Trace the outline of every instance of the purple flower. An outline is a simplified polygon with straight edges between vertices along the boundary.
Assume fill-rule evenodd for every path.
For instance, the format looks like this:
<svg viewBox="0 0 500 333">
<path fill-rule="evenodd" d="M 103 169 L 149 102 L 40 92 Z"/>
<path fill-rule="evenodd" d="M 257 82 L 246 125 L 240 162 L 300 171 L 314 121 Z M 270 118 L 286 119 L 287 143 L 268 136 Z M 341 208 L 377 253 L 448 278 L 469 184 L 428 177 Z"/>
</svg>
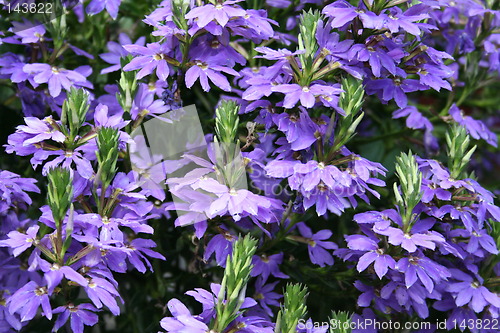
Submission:
<svg viewBox="0 0 500 333">
<path fill-rule="evenodd" d="M 279 130 L 285 133 L 287 141 L 291 144 L 292 150 L 301 150 L 310 147 L 317 139 L 315 133 L 317 128 L 309 116 L 307 112 L 303 111 L 298 116 L 293 114 L 283 113 L 275 116 L 274 121 L 278 127 Z"/>
<path fill-rule="evenodd" d="M 260 276 L 255 283 L 255 292 L 254 297 L 262 308 L 269 316 L 273 316 L 273 312 L 270 306 L 275 306 L 279 308 L 280 304 L 278 300 L 283 296 L 273 291 L 275 287 L 279 281 L 267 284 L 263 284 L 266 282 Z"/>
<path fill-rule="evenodd" d="M 145 262 L 148 267 L 150 271 L 154 271 L 151 264 L 145 255 L 149 257 L 158 259 L 165 260 L 165 257 L 157 252 L 153 251 L 152 248 L 156 247 L 156 243 L 149 239 L 136 238 L 129 243 L 125 245 L 128 251 L 127 253 L 129 262 L 140 272 L 145 274 L 146 270 L 146 267 L 143 262 Z"/>
<path fill-rule="evenodd" d="M 392 50 L 388 52 L 382 47 L 373 46 L 367 46 L 363 44 L 356 44 L 350 48 L 348 56 L 350 60 L 355 59 L 364 62 L 368 62 L 371 70 L 374 76 L 379 77 L 381 76 L 382 67 L 383 68 L 393 75 L 396 75 L 396 66 L 395 61 L 400 59 L 404 53 L 401 50 L 397 49 Z M 366 41 L 368 45 L 370 44 L 370 41 Z"/>
<path fill-rule="evenodd" d="M 48 294 L 52 294 L 55 288 L 59 285 L 63 278 L 63 277 L 70 281 L 82 286 L 87 285 L 87 280 L 79 273 L 75 271 L 72 267 L 68 266 L 61 266 L 57 264 L 51 264 L 43 259 L 39 259 L 38 261 L 40 269 L 45 273 L 44 278 L 47 283 Z"/>
<path fill-rule="evenodd" d="M 430 293 L 434 290 L 435 284 L 439 283 L 451 276 L 450 271 L 445 267 L 433 261 L 422 254 L 416 253 L 418 254 L 402 258 L 397 262 L 396 269 L 404 273 L 406 287 L 409 288 L 419 280 Z"/>
<path fill-rule="evenodd" d="M 212 237 L 208 243 L 204 255 L 204 260 L 208 260 L 215 252 L 215 258 L 218 265 L 224 267 L 226 263 L 227 256 L 232 253 L 232 244 L 237 237 L 231 235 L 228 231 L 223 234 L 218 234 Z"/>
<path fill-rule="evenodd" d="M 401 68 L 395 68 L 400 76 L 396 76 L 392 78 L 386 78 L 371 80 L 367 81 L 366 92 L 370 94 L 378 93 L 379 97 L 385 102 L 387 102 L 393 98 L 399 108 L 403 108 L 407 106 L 408 101 L 406 93 L 427 89 L 427 87 L 423 85 L 417 80 L 403 78 L 406 76 Z"/>
<path fill-rule="evenodd" d="M 221 26 L 224 27 L 228 23 L 230 19 L 237 17 L 241 17 L 245 16 L 246 12 L 244 9 L 233 6 L 233 4 L 239 2 L 240 0 L 234 1 L 226 1 L 222 3 L 218 3 L 217 5 L 209 4 L 191 9 L 185 16 L 186 19 L 196 19 L 196 23 L 199 28 L 204 28 L 208 24 L 214 20 Z"/>
<path fill-rule="evenodd" d="M 101 54 L 100 57 L 106 62 L 113 65 L 101 70 L 101 74 L 105 74 L 113 72 L 121 69 L 121 58 L 126 57 L 129 53 L 122 45 L 133 45 L 144 46 L 145 42 L 145 37 L 139 37 L 135 43 L 133 43 L 128 35 L 122 32 L 119 36 L 119 42 L 111 41 L 107 43 L 107 47 L 110 52 Z"/>
<path fill-rule="evenodd" d="M 459 282 L 450 282 L 447 287 L 446 290 L 453 294 L 455 300 L 456 306 L 460 307 L 467 305 L 476 313 L 482 312 L 485 307 L 489 305 L 500 307 L 500 297 L 483 286 L 481 278 L 475 280 L 469 275 L 457 269 L 450 269 L 454 280 L 455 278 Z"/>
<path fill-rule="evenodd" d="M 168 308 L 174 317 L 167 317 L 163 318 L 160 322 L 161 327 L 168 332 L 173 333 L 182 333 L 186 332 L 193 333 L 205 333 L 209 331 L 209 329 L 207 325 L 193 316 L 191 314 L 188 308 L 181 302 L 176 298 L 170 300 L 167 304 Z"/>
<path fill-rule="evenodd" d="M 12 22 L 12 26 L 11 30 L 17 37 L 21 39 L 21 44 L 26 44 L 42 42 L 44 41 L 44 35 L 46 31 L 44 25 L 37 21 L 33 22 L 23 19 L 23 22 Z"/>
<path fill-rule="evenodd" d="M 386 229 L 380 229 L 376 231 L 379 234 L 388 236 L 388 242 L 393 245 L 400 246 L 409 252 L 412 253 L 417 250 L 417 246 L 433 250 L 435 249 L 437 243 L 443 243 L 445 240 L 443 236 L 434 231 L 427 231 L 434 223 L 434 219 L 430 218 L 429 219 L 417 221 L 415 225 L 410 232 L 405 232 L 399 228 L 389 227 Z M 423 228 L 422 224 L 426 224 Z M 421 232 L 417 232 L 418 229 Z"/>
<path fill-rule="evenodd" d="M 332 18 L 331 23 L 332 28 L 338 28 L 342 27 L 348 23 L 351 23 L 354 19 L 359 17 L 365 28 L 376 29 L 381 29 L 384 23 L 382 17 L 377 16 L 375 13 L 359 8 L 357 8 L 345 1 L 341 0 L 342 1 L 337 1 L 325 7 L 322 12 L 327 16 Z"/>
<path fill-rule="evenodd" d="M 5 170 L 0 170 L 0 213 L 3 213 L 12 207 L 18 206 L 16 207 L 24 208 L 32 203 L 30 196 L 26 192 L 31 192 L 40 193 L 39 188 L 35 185 L 36 181 L 35 179 L 27 178 L 22 178 L 18 175 Z"/>
<path fill-rule="evenodd" d="M 14 293 L 9 299 L 9 311 L 12 313 L 19 313 L 22 322 L 32 320 L 36 314 L 39 307 L 41 306 L 43 311 L 44 316 L 50 320 L 52 317 L 52 309 L 50 304 L 48 291 L 46 287 L 40 286 L 35 281 L 30 281 Z"/>
<path fill-rule="evenodd" d="M 425 5 L 422 4 L 418 5 L 412 6 L 404 12 L 398 7 L 395 6 L 389 9 L 389 14 L 385 16 L 384 23 L 384 27 L 388 28 L 392 33 L 397 33 L 401 29 L 407 32 L 412 35 L 419 36 L 421 32 L 419 28 L 419 24 L 414 22 L 425 19 L 429 17 L 429 15 L 421 12 L 429 7 Z M 428 28 L 433 26 L 426 25 L 427 29 Z"/>
<path fill-rule="evenodd" d="M 222 285 L 213 283 L 210 286 L 211 293 L 205 289 L 197 288 L 194 290 L 185 293 L 195 298 L 195 300 L 202 304 L 203 312 L 198 317 L 203 318 L 203 321 L 207 323 L 214 317 L 215 313 L 215 308 L 218 296 Z M 241 309 L 246 309 L 254 306 L 258 303 L 255 300 L 249 297 L 245 297 L 241 306 Z"/>
<path fill-rule="evenodd" d="M 372 239 L 362 235 L 352 235 L 346 236 L 346 240 L 350 249 L 360 251 L 368 251 L 361 256 L 358 261 L 357 268 L 359 272 L 366 270 L 370 264 L 374 263 L 374 268 L 377 275 L 380 279 L 387 274 L 389 268 L 394 269 L 396 264 L 395 260 L 389 254 L 384 254 L 384 250 L 380 248 L 377 242 Z"/>
<path fill-rule="evenodd" d="M 221 184 L 213 179 L 209 178 L 199 182 L 200 188 L 208 192 L 216 194 L 218 198 L 212 202 L 205 212 L 210 219 L 216 216 L 222 216 L 229 213 L 235 221 L 239 221 L 244 216 L 251 215 L 259 217 L 259 209 L 267 209 L 271 208 L 271 201 L 265 197 L 257 195 L 247 190 L 243 189 L 237 190 Z"/>
<path fill-rule="evenodd" d="M 293 108 L 297 103 L 300 100 L 301 105 L 307 108 L 312 108 L 316 101 L 316 97 L 322 96 L 324 98 L 338 98 L 338 96 L 342 91 L 339 85 L 329 86 L 331 85 L 317 84 L 313 84 L 309 86 L 301 86 L 297 84 L 283 84 L 273 87 L 272 91 L 284 93 L 285 97 L 283 103 L 283 107 L 287 109 Z"/>
<path fill-rule="evenodd" d="M 11 231 L 7 234 L 8 239 L 0 241 L 0 247 L 9 247 L 13 249 L 12 253 L 16 257 L 26 250 L 31 247 L 36 240 L 36 237 L 40 226 L 34 225 L 36 226 L 29 227 L 25 234 L 15 230 Z"/>
<path fill-rule="evenodd" d="M 266 282 L 270 275 L 273 275 L 274 277 L 286 279 L 290 277 L 286 275 L 279 270 L 279 265 L 282 263 L 284 255 L 283 253 L 279 253 L 272 255 L 268 256 L 264 254 L 260 256 L 254 255 L 252 260 L 253 268 L 251 272 L 251 276 L 260 276 Z"/>
<path fill-rule="evenodd" d="M 98 321 L 98 315 L 94 312 L 98 311 L 95 307 L 90 304 L 80 304 L 76 306 L 71 303 L 64 306 L 61 306 L 53 310 L 53 314 L 59 314 L 52 331 L 54 332 L 58 331 L 67 321 L 69 317 L 70 321 L 70 326 L 73 332 L 74 333 L 84 333 L 84 326 L 94 326 Z"/>
<path fill-rule="evenodd" d="M 454 104 L 453 104 L 449 111 L 449 113 L 453 118 L 456 122 L 463 126 L 471 136 L 475 139 L 483 139 L 492 146 L 497 147 L 497 137 L 495 133 L 491 132 L 485 124 L 481 121 L 475 119 L 469 116 L 465 116 L 463 112 Z"/>
<path fill-rule="evenodd" d="M 73 163 L 75 164 L 77 172 L 81 176 L 86 179 L 90 179 L 94 175 L 94 171 L 91 163 L 88 158 L 85 158 L 81 152 L 81 148 L 76 148 L 78 149 L 73 151 L 69 150 L 68 151 L 60 150 L 50 152 L 50 155 L 54 155 L 58 157 L 48 162 L 43 165 L 42 174 L 46 176 L 50 169 L 60 166 L 72 170 Z M 46 159 L 49 155 L 47 153 Z"/>
<path fill-rule="evenodd" d="M 239 74 L 234 70 L 230 68 L 217 65 L 208 64 L 200 60 L 196 60 L 193 65 L 186 72 L 185 77 L 186 87 L 191 88 L 198 79 L 200 80 L 200 83 L 204 91 L 209 91 L 210 87 L 208 79 L 215 85 L 221 89 L 225 91 L 231 91 L 231 87 L 226 77 L 219 72 L 223 72 L 235 76 L 239 76 Z"/>
<path fill-rule="evenodd" d="M 121 297 L 113 284 L 102 278 L 96 277 L 88 279 L 88 282 L 84 289 L 90 299 L 99 310 L 103 305 L 107 306 L 110 311 L 116 316 L 120 314 L 120 309 L 114 297 Z"/>
<path fill-rule="evenodd" d="M 134 44 L 123 45 L 124 49 L 134 55 L 138 55 L 132 61 L 123 68 L 124 71 L 140 70 L 137 74 L 137 79 L 140 79 L 147 75 L 151 74 L 156 68 L 156 74 L 159 79 L 165 81 L 168 77 L 171 71 L 166 58 L 171 50 L 168 43 L 148 43 L 146 47 Z"/>
<path fill-rule="evenodd" d="M 87 6 L 86 10 L 88 14 L 93 15 L 97 14 L 101 12 L 105 9 L 110 15 L 113 19 L 116 19 L 118 15 L 119 5 L 120 7 L 121 0 L 92 0 L 88 6 Z"/>
<path fill-rule="evenodd" d="M 302 236 L 308 240 L 308 249 L 309 255 L 311 262 L 320 266 L 321 267 L 333 265 L 334 261 L 332 255 L 328 250 L 338 249 L 338 246 L 334 242 L 326 241 L 332 236 L 332 232 L 329 230 L 322 230 L 314 234 L 313 234 L 311 230 L 305 223 L 302 222 L 297 224 L 297 226 Z"/>
<path fill-rule="evenodd" d="M 160 115 L 170 110 L 170 107 L 164 103 L 163 99 L 155 99 L 155 95 L 154 91 L 150 91 L 148 84 L 140 83 L 136 95 L 133 102 L 131 111 L 132 119 L 137 119 L 139 116 L 144 117 L 149 114 L 156 115 Z"/>
<path fill-rule="evenodd" d="M 58 142 L 64 142 L 66 138 L 64 134 L 59 130 L 58 125 L 52 118 L 53 117 L 49 116 L 42 120 L 35 117 L 26 117 L 24 118 L 26 125 L 20 125 L 17 127 L 18 131 L 25 133 L 27 136 L 23 143 L 23 146 L 26 146 L 37 143 L 47 140 L 52 140 Z"/>
<path fill-rule="evenodd" d="M 79 67 L 74 70 L 70 70 L 53 66 L 43 63 L 37 63 L 33 64 L 28 64 L 24 65 L 23 70 L 26 73 L 33 75 L 33 81 L 37 84 L 47 83 L 50 95 L 55 98 L 59 96 L 62 89 L 69 90 L 71 86 L 93 88 L 92 84 L 86 80 L 86 77 L 90 75 L 92 71 L 91 66 L 83 66 Z"/>
</svg>

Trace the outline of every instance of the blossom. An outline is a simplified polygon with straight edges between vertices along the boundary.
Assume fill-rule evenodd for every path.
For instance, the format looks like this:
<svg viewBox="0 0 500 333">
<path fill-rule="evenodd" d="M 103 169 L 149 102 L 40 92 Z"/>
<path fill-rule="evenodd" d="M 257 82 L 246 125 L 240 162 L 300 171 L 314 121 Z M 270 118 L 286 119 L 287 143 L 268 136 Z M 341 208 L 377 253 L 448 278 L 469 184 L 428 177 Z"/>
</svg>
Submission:
<svg viewBox="0 0 500 333">
<path fill-rule="evenodd" d="M 348 23 L 352 22 L 353 19 L 359 17 L 365 28 L 378 29 L 382 28 L 384 22 L 382 17 L 378 16 L 374 13 L 366 10 L 357 8 L 345 1 L 341 0 L 328 5 L 323 9 L 323 13 L 327 16 L 332 18 L 331 23 L 332 28 L 337 28 L 342 27 Z"/>
<path fill-rule="evenodd" d="M 119 293 L 117 292 L 116 288 L 113 284 L 106 280 L 98 277 L 88 278 L 87 284 L 84 287 L 84 289 L 90 299 L 98 309 L 102 308 L 104 304 L 114 315 L 118 315 L 120 313 L 120 309 L 114 297 L 119 297 Z"/>
<path fill-rule="evenodd" d="M 32 203 L 30 196 L 25 192 L 31 192 L 40 193 L 39 188 L 35 185 L 36 181 L 35 179 L 27 178 L 22 178 L 17 174 L 4 170 L 0 170 L 0 213 L 3 213 L 13 206 L 17 206 L 23 208 Z"/>
<path fill-rule="evenodd" d="M 419 280 L 430 293 L 434 290 L 435 284 L 439 283 L 443 280 L 447 280 L 451 275 L 450 271 L 445 267 L 435 262 L 421 254 L 417 253 L 418 254 L 401 258 L 396 265 L 396 269 L 399 270 L 405 274 L 405 283 L 407 288 L 409 288 Z"/>
<path fill-rule="evenodd" d="M 84 333 L 84 326 L 94 326 L 98 321 L 98 316 L 95 312 L 98 310 L 90 304 L 83 303 L 75 306 L 74 304 L 70 303 L 66 305 L 58 307 L 52 311 L 55 314 L 60 314 L 54 324 L 53 332 L 57 332 L 70 318 L 70 327 L 74 333 Z"/>
<path fill-rule="evenodd" d="M 149 114 L 156 115 L 160 115 L 170 110 L 169 106 L 165 104 L 162 99 L 155 99 L 155 93 L 149 90 L 148 85 L 141 83 L 138 88 L 137 92 L 132 105 L 131 114 L 133 119 L 137 119 L 139 116 L 143 117 Z"/>
<path fill-rule="evenodd" d="M 0 240 L 0 247 L 9 247 L 13 249 L 13 255 L 16 257 L 29 248 L 34 245 L 39 228 L 40 227 L 36 225 L 28 228 L 25 234 L 15 230 L 11 231 L 7 234 L 8 239 L 4 240 Z"/>
<path fill-rule="evenodd" d="M 28 64 L 24 65 L 23 70 L 24 72 L 34 76 L 33 81 L 37 84 L 47 83 L 50 94 L 54 98 L 60 95 L 62 88 L 69 90 L 71 86 L 76 86 L 92 88 L 92 84 L 85 79 L 92 71 L 90 66 L 83 66 L 79 67 L 74 70 L 70 70 L 43 63 L 35 63 L 33 64 Z"/>
<path fill-rule="evenodd" d="M 389 14 L 385 17 L 384 22 L 384 26 L 388 28 L 392 33 L 397 33 L 400 29 L 404 29 L 407 32 L 415 36 L 419 36 L 421 32 L 419 28 L 419 24 L 414 22 L 422 20 L 429 17 L 424 11 L 429 7 L 421 4 L 419 5 L 412 6 L 408 9 L 404 13 L 401 8 L 395 6 L 389 9 Z M 433 26 L 427 25 L 428 28 Z"/>
<path fill-rule="evenodd" d="M 120 7 L 121 0 L 92 0 L 86 8 L 87 13 L 93 15 L 97 14 L 101 12 L 105 9 L 110 15 L 113 19 L 116 19 L 118 15 L 119 5 Z"/>
<path fill-rule="evenodd" d="M 12 26 L 11 30 L 15 33 L 16 37 L 21 38 L 21 43 L 25 44 L 43 42 L 44 40 L 44 36 L 46 32 L 44 25 L 37 21 L 33 22 L 23 19 L 23 22 L 12 22 Z"/>
<path fill-rule="evenodd" d="M 152 74 L 156 68 L 156 74 L 158 78 L 165 81 L 170 74 L 170 68 L 166 59 L 171 50 L 169 45 L 166 43 L 161 44 L 157 42 L 147 44 L 145 47 L 140 45 L 134 44 L 123 45 L 124 49 L 132 54 L 137 56 L 130 63 L 123 67 L 124 71 L 140 70 L 137 74 L 137 79 L 140 79 L 147 75 Z"/>
<path fill-rule="evenodd" d="M 463 126 L 471 136 L 475 139 L 483 139 L 492 146 L 497 147 L 497 135 L 490 131 L 484 123 L 469 116 L 464 115 L 464 113 L 454 104 L 449 108 L 449 113 L 453 118 L 456 122 Z"/>
<path fill-rule="evenodd" d="M 107 47 L 110 52 L 100 54 L 101 59 L 108 63 L 112 65 L 112 66 L 105 68 L 101 70 L 101 74 L 105 74 L 116 71 L 121 69 L 121 58 L 125 57 L 130 53 L 122 45 L 133 45 L 144 46 L 145 42 L 145 37 L 141 37 L 137 39 L 135 43 L 133 43 L 128 35 L 122 32 L 119 36 L 119 42 L 111 41 L 107 43 Z"/>
<path fill-rule="evenodd" d="M 281 295 L 273 291 L 275 287 L 279 281 L 274 282 L 266 284 L 263 278 L 259 277 L 256 282 L 255 286 L 255 290 L 254 299 L 256 299 L 259 304 L 269 316 L 272 316 L 273 312 L 270 306 L 274 306 L 279 307 L 280 303 L 278 301 L 281 297 Z"/>
<path fill-rule="evenodd" d="M 332 98 L 337 98 L 336 96 L 340 94 L 342 91 L 338 85 L 331 86 L 317 83 L 309 86 L 301 86 L 297 84 L 283 84 L 275 86 L 271 91 L 279 92 L 285 94 L 285 98 L 283 102 L 283 107 L 289 109 L 294 107 L 300 99 L 301 105 L 307 108 L 312 108 L 316 101 L 316 97 L 321 96 Z"/>
<path fill-rule="evenodd" d="M 57 142 L 64 142 L 66 136 L 62 133 L 58 127 L 57 123 L 50 116 L 42 120 L 38 118 L 34 117 L 26 117 L 24 118 L 26 125 L 20 125 L 16 128 L 21 132 L 27 134 L 25 139 L 22 146 L 26 146 L 37 143 L 47 140 L 53 140 Z"/>
<path fill-rule="evenodd" d="M 320 266 L 320 267 L 324 267 L 326 265 L 333 265 L 334 261 L 332 256 L 328 250 L 336 249 L 339 247 L 334 243 L 326 240 L 331 239 L 332 233 L 330 230 L 322 230 L 314 234 L 313 235 L 312 231 L 305 223 L 301 222 L 297 226 L 302 236 L 308 240 L 308 249 L 309 255 L 311 262 Z"/>
<path fill-rule="evenodd" d="M 216 194 L 218 198 L 212 202 L 206 211 L 208 217 L 212 218 L 218 215 L 222 216 L 227 213 L 231 215 L 235 221 L 239 221 L 243 215 L 252 215 L 257 216 L 259 212 L 259 208 L 267 209 L 271 208 L 271 204 L 270 200 L 264 197 L 256 195 L 248 190 L 242 189 L 234 189 L 220 183 L 213 179 L 210 178 L 205 180 L 200 181 L 199 185 L 201 189 Z"/>
<path fill-rule="evenodd" d="M 60 283 L 64 277 L 68 280 L 83 286 L 87 285 L 87 280 L 79 273 L 69 266 L 61 266 L 57 264 L 51 264 L 43 259 L 39 259 L 38 262 L 41 270 L 45 273 L 44 278 L 47 283 L 48 294 L 52 294 L 54 290 Z"/>
<path fill-rule="evenodd" d="M 273 120 L 277 125 L 279 130 L 285 133 L 287 141 L 291 144 L 292 150 L 301 150 L 310 147 L 317 139 L 315 133 L 317 128 L 310 118 L 307 112 L 303 111 L 298 115 L 284 113 L 277 115 Z"/>
<path fill-rule="evenodd" d="M 39 307 L 41 306 L 43 311 L 44 316 L 50 320 L 52 317 L 52 309 L 50 304 L 48 291 L 45 286 L 39 286 L 35 281 L 30 281 L 16 291 L 10 298 L 8 308 L 11 313 L 19 313 L 22 322 L 31 320 L 36 314 Z"/>
<path fill-rule="evenodd" d="M 402 75 L 404 76 L 396 76 L 392 78 L 384 78 L 368 81 L 366 91 L 370 94 L 377 93 L 384 102 L 394 99 L 398 107 L 403 108 L 407 106 L 408 100 L 406 93 L 422 90 L 426 90 L 426 87 L 419 82 L 419 80 L 405 78 L 401 69 L 396 68 L 398 75 Z"/>
<path fill-rule="evenodd" d="M 193 316 L 191 314 L 188 308 L 181 302 L 177 299 L 173 298 L 167 304 L 167 306 L 173 316 L 174 317 L 167 317 L 163 318 L 160 322 L 161 327 L 168 332 L 177 333 L 187 332 L 194 333 L 205 333 L 209 331 L 209 329 L 207 325 Z"/>
<path fill-rule="evenodd" d="M 239 76 L 239 74 L 234 70 L 230 68 L 217 65 L 209 64 L 199 60 L 196 60 L 192 66 L 186 71 L 185 79 L 186 85 L 190 89 L 199 78 L 200 83 L 204 91 L 210 91 L 210 86 L 208 82 L 208 78 L 215 85 L 225 91 L 231 91 L 230 85 L 226 77 L 219 72 L 223 72 L 235 76 Z"/>
<path fill-rule="evenodd" d="M 217 264 L 224 267 L 226 262 L 227 256 L 231 254 L 232 250 L 232 244 L 237 237 L 233 236 L 228 232 L 224 232 L 224 234 L 218 234 L 212 237 L 208 243 L 205 252 L 204 256 L 204 260 L 208 260 L 214 253 Z"/>
<path fill-rule="evenodd" d="M 389 268 L 395 269 L 396 261 L 389 255 L 384 253 L 383 249 L 379 247 L 378 243 L 372 239 L 362 235 L 350 235 L 345 237 L 350 249 L 360 251 L 367 251 L 358 259 L 357 270 L 361 272 L 367 269 L 370 264 L 374 263 L 374 268 L 377 275 L 380 279 L 387 274 Z"/>
<path fill-rule="evenodd" d="M 474 279 L 469 275 L 457 269 L 451 269 L 450 271 L 454 279 L 458 280 L 455 282 L 450 282 L 447 287 L 447 291 L 451 292 L 454 296 L 456 306 L 460 307 L 467 304 L 476 313 L 482 312 L 485 307 L 491 304 L 493 306 L 500 307 L 500 297 L 486 288 L 486 287 L 482 285 L 482 279 Z"/>
<path fill-rule="evenodd" d="M 377 233 L 388 236 L 388 243 L 398 246 L 399 245 L 411 253 L 415 252 L 417 250 L 417 246 L 434 250 L 436 246 L 436 243 L 441 243 L 445 241 L 444 237 L 435 231 L 426 231 L 434 224 L 433 219 L 428 219 L 427 222 L 417 221 L 415 225 L 410 232 L 405 232 L 398 228 L 389 227 L 386 229 L 381 229 L 377 230 Z M 421 224 L 426 224 L 426 226 L 422 228 Z M 418 229 L 421 232 L 417 232 Z"/>
<path fill-rule="evenodd" d="M 280 253 L 268 256 L 264 254 L 260 256 L 254 255 L 252 260 L 253 268 L 251 272 L 251 276 L 259 276 L 264 280 L 262 281 L 267 281 L 268 277 L 271 275 L 278 278 L 283 278 L 285 279 L 289 277 L 279 270 L 279 265 L 282 263 L 284 255 L 283 253 Z"/>
<path fill-rule="evenodd" d="M 198 27 L 203 28 L 212 21 L 214 20 L 223 27 L 228 23 L 231 18 L 240 17 L 244 17 L 247 12 L 243 9 L 232 5 L 239 1 L 225 1 L 222 3 L 218 3 L 217 5 L 209 4 L 191 9 L 185 16 L 186 19 L 196 19 L 196 23 Z"/>
</svg>

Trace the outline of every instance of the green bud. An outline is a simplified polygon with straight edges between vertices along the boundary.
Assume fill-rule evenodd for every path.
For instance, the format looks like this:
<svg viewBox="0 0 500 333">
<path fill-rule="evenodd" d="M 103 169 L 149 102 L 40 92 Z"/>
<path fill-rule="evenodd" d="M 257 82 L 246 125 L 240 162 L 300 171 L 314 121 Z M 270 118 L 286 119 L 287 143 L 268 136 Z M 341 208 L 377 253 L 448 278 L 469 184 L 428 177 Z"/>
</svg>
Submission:
<svg viewBox="0 0 500 333">
<path fill-rule="evenodd" d="M 448 150 L 448 166 L 450 174 L 453 179 L 460 179 L 464 178 L 463 171 L 470 161 L 470 159 L 475 150 L 477 146 L 475 146 L 468 150 L 470 143 L 470 138 L 465 129 L 461 126 L 457 124 L 453 124 L 452 126 L 446 134 L 446 139 Z"/>
<path fill-rule="evenodd" d="M 400 212 L 402 216 L 405 231 L 408 231 L 411 226 L 413 218 L 413 210 L 420 201 L 422 197 L 421 189 L 422 179 L 422 173 L 418 170 L 418 165 L 411 151 L 407 154 L 401 152 L 401 156 L 397 157 L 396 170 L 396 174 L 399 179 L 401 192 L 400 194 L 398 187 L 394 185 L 396 200 L 400 208 Z"/>
<path fill-rule="evenodd" d="M 318 45 L 316 39 L 316 33 L 318 22 L 321 16 L 320 11 L 311 9 L 308 13 L 304 11 L 300 18 L 299 28 L 300 32 L 298 38 L 298 45 L 299 50 L 304 50 L 305 52 L 299 55 L 302 65 L 303 70 L 308 69 L 312 67 L 313 59 L 315 55 L 318 50 Z"/>
<path fill-rule="evenodd" d="M 121 73 L 119 83 L 119 92 L 117 95 L 117 99 L 124 112 L 130 112 L 132 106 L 132 102 L 135 96 L 137 89 L 137 82 L 136 77 L 137 71 L 130 71 L 126 72 L 122 70 Z M 125 58 L 121 58 L 120 62 L 122 68 L 128 64 L 133 58 L 130 54 Z"/>
<path fill-rule="evenodd" d="M 118 158 L 118 144 L 119 134 L 117 129 L 106 127 L 100 128 L 97 133 L 97 140 L 98 150 L 96 153 L 99 167 L 98 172 L 98 176 L 101 181 L 103 190 L 105 190 L 110 184 L 115 175 L 117 170 L 116 166 Z"/>
<path fill-rule="evenodd" d="M 347 116 L 357 113 L 361 108 L 364 100 L 364 89 L 362 81 L 350 76 L 342 79 L 341 85 L 343 90 L 340 96 L 339 101 L 339 106 L 345 111 Z"/>
<path fill-rule="evenodd" d="M 336 151 L 340 149 L 355 136 L 357 127 L 361 121 L 365 113 L 360 112 L 364 99 L 364 88 L 361 81 L 351 77 L 347 77 L 342 80 L 342 87 L 343 91 L 340 96 L 339 101 L 339 106 L 345 111 L 346 116 L 339 119 L 339 123 L 337 129 L 333 151 Z M 329 127 L 326 133 L 328 139 L 333 130 L 334 120 L 333 114 Z"/>
<path fill-rule="evenodd" d="M 214 326 L 214 331 L 221 332 L 234 320 L 238 317 L 241 306 L 245 298 L 247 284 L 250 277 L 250 273 L 252 269 L 252 258 L 256 250 L 257 241 L 248 235 L 243 238 L 241 238 L 234 242 L 232 255 L 228 256 L 220 291 L 218 297 L 216 307 L 217 317 Z"/>
<path fill-rule="evenodd" d="M 83 89 L 78 89 L 71 87 L 66 99 L 63 104 L 62 111 L 61 119 L 63 124 L 70 130 L 69 134 L 72 140 L 77 136 L 80 129 L 84 122 L 85 122 L 87 113 L 89 109 L 88 98 L 88 93 Z"/>
<path fill-rule="evenodd" d="M 73 191 L 72 178 L 68 169 L 64 168 L 53 168 L 48 173 L 48 204 L 51 209 L 56 226 L 59 228 L 72 202 L 73 196 Z"/>
<path fill-rule="evenodd" d="M 330 324 L 331 322 L 329 333 L 349 333 L 352 331 L 350 326 L 351 322 L 351 316 L 348 312 L 342 311 L 337 311 L 339 312 L 332 311 L 332 314 L 330 320 Z"/>
<path fill-rule="evenodd" d="M 299 320 L 305 316 L 307 312 L 306 301 L 307 295 L 307 287 L 297 284 L 287 284 L 284 296 L 284 302 L 279 313 L 275 330 L 275 333 L 296 333 Z"/>
<path fill-rule="evenodd" d="M 216 111 L 216 132 L 219 142 L 226 143 L 234 143 L 237 138 L 237 134 L 239 122 L 238 112 L 239 108 L 235 101 L 229 100 L 223 100 L 220 104 Z"/>
<path fill-rule="evenodd" d="M 171 5 L 173 15 L 172 16 L 173 21 L 177 26 L 179 29 L 186 30 L 189 28 L 185 16 L 189 10 L 190 6 L 190 1 L 182 0 L 173 0 L 172 3 L 172 7 Z"/>
</svg>

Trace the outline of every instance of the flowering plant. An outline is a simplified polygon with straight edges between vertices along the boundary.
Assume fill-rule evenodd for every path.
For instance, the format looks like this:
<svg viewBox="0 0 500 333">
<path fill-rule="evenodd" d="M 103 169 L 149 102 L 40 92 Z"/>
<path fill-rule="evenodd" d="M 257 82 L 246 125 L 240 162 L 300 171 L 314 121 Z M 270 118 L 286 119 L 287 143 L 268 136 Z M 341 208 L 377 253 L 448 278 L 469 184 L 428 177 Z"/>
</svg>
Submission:
<svg viewBox="0 0 500 333">
<path fill-rule="evenodd" d="M 407 323 L 429 322 L 411 332 L 498 332 L 500 328 L 500 209 L 498 205 L 500 158 L 498 148 L 500 88 L 500 3 L 494 0 L 302 0 L 142 0 L 0 0 L 0 101 L 2 117 L 0 163 L 0 332 L 109 332 L 258 333 L 408 332 Z"/>
</svg>

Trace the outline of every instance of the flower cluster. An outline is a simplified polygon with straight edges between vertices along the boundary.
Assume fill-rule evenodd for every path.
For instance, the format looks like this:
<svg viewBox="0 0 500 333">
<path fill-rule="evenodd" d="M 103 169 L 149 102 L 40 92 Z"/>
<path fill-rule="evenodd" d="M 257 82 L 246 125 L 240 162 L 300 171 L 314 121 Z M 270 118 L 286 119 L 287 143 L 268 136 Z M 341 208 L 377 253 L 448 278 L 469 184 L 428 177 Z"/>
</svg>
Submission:
<svg viewBox="0 0 500 333">
<path fill-rule="evenodd" d="M 0 331 L 88 332 L 141 331 L 243 333 L 275 333 L 376 332 L 376 329 L 340 328 L 323 323 L 358 323 L 364 320 L 409 322 L 446 319 L 447 330 L 496 333 L 500 314 L 500 207 L 497 200 L 499 166 L 500 6 L 493 0 L 373 0 L 345 1 L 236 0 L 54 1 L 50 16 L 32 12 L 41 4 L 32 0 L 0 1 L 0 75 L 1 134 L 0 171 Z M 445 329 L 432 325 L 430 333 Z"/>
</svg>

